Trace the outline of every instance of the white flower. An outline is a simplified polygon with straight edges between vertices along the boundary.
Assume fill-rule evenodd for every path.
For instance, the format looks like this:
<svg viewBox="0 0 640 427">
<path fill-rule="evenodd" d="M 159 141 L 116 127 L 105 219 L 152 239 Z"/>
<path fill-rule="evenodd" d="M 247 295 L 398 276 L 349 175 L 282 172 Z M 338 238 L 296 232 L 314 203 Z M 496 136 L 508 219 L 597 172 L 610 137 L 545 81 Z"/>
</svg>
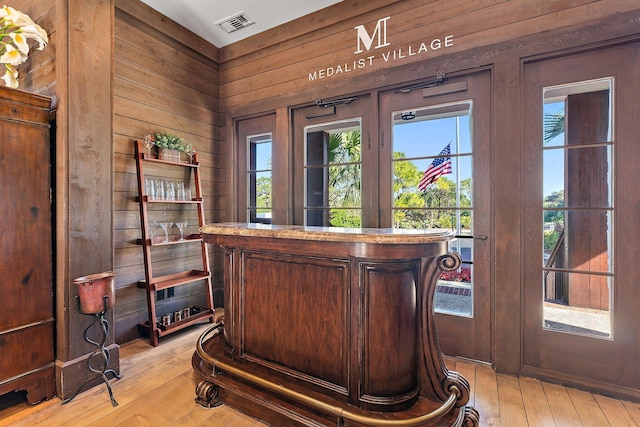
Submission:
<svg viewBox="0 0 640 427">
<path fill-rule="evenodd" d="M 11 65 L 15 66 L 20 64 L 26 60 L 27 56 L 23 54 L 18 50 L 14 48 L 12 44 L 6 44 L 6 51 L 0 57 L 0 63 Z"/>
<path fill-rule="evenodd" d="M 39 25 L 35 24 L 26 25 L 18 30 L 17 32 L 21 33 L 26 39 L 35 40 L 38 44 L 38 50 L 42 50 L 46 46 L 49 41 L 47 34 Z"/>
<path fill-rule="evenodd" d="M 13 41 L 14 45 L 19 49 L 22 54 L 27 55 L 28 55 L 29 51 L 29 46 L 27 42 L 27 40 L 20 32 L 16 31 L 11 33 L 10 32 L 10 36 Z"/>
<path fill-rule="evenodd" d="M 39 45 L 38 50 L 43 50 L 46 45 L 47 45 L 48 41 L 47 33 L 38 25 L 32 23 L 32 24 L 24 26 L 20 29 L 16 31 L 20 33 L 27 39 L 31 39 L 36 41 Z"/>
<path fill-rule="evenodd" d="M 5 65 L 6 71 L 2 78 L 5 82 L 7 86 L 16 88 L 18 86 L 16 66 L 26 61 L 30 49 L 29 40 L 33 40 L 37 45 L 38 50 L 43 50 L 48 43 L 48 37 L 46 32 L 27 15 L 8 6 L 3 6 L 0 10 L 0 64 Z"/>
<path fill-rule="evenodd" d="M 6 71 L 4 75 L 1 77 L 5 82 L 6 86 L 13 88 L 17 88 L 18 86 L 18 71 L 12 66 L 8 64 L 5 64 Z"/>
<path fill-rule="evenodd" d="M 0 12 L 0 17 L 6 24 L 10 24 L 16 27 L 21 27 L 27 25 L 34 24 L 31 18 L 27 15 L 12 8 L 8 6 L 4 6 Z"/>
</svg>

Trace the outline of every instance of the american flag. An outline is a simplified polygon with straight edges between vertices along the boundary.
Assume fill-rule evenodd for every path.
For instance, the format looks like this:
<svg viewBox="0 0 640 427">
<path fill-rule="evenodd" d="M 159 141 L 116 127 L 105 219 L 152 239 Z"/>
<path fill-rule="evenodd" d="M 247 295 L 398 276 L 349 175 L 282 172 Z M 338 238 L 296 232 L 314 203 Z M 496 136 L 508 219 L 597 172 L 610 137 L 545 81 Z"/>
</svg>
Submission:
<svg viewBox="0 0 640 427">
<path fill-rule="evenodd" d="M 422 178 L 418 185 L 419 191 L 424 191 L 429 185 L 433 183 L 443 175 L 452 173 L 452 168 L 450 154 L 450 143 L 440 152 L 439 157 L 435 158 L 424 173 Z"/>
</svg>

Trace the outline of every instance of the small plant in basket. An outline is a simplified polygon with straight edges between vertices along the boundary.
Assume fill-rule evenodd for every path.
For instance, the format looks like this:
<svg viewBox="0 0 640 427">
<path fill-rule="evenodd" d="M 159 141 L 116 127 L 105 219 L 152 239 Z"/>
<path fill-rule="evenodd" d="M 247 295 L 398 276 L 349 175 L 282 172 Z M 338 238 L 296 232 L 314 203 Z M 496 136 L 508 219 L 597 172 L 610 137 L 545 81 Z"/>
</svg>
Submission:
<svg viewBox="0 0 640 427">
<path fill-rule="evenodd" d="M 183 137 L 169 134 L 165 132 L 154 134 L 154 143 L 158 150 L 158 158 L 164 160 L 180 162 L 180 152 L 189 153 L 192 148 L 190 144 L 186 144 Z"/>
</svg>

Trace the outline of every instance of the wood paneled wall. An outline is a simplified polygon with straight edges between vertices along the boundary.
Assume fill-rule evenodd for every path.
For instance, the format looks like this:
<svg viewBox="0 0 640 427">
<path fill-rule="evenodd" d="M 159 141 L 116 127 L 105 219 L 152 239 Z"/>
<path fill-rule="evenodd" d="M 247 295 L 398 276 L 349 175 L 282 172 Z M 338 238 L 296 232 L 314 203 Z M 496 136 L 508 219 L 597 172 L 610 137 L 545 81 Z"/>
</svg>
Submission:
<svg viewBox="0 0 640 427">
<path fill-rule="evenodd" d="M 436 71 L 454 71 L 491 63 L 496 54 L 503 54 L 492 47 L 529 36 L 585 23 L 638 9 L 636 0 L 601 1 L 587 0 L 483 0 L 470 2 L 463 0 L 408 0 L 398 1 L 378 0 L 366 1 L 346 0 L 335 5 L 272 30 L 221 49 L 220 89 L 222 106 L 230 114 L 241 115 L 309 102 L 314 100 L 375 89 L 428 77 Z M 371 36 L 378 20 L 387 16 L 388 47 L 356 55 L 356 26 L 364 24 Z M 352 65 L 352 60 L 376 54 L 372 65 L 334 77 L 309 81 L 308 73 L 338 65 Z M 410 56 L 407 50 L 412 45 L 414 54 L 423 43 L 453 34 L 453 46 Z M 405 59 L 382 61 L 382 53 L 402 48 Z M 559 39 L 545 49 L 556 50 L 579 40 Z M 519 49 L 524 47 L 514 43 L 503 47 Z"/>
<path fill-rule="evenodd" d="M 116 3 L 115 20 L 113 95 L 114 111 L 114 245 L 117 295 L 115 314 L 116 341 L 121 342 L 138 336 L 137 324 L 147 319 L 146 293 L 136 286 L 137 281 L 144 279 L 142 248 L 134 243 L 141 236 L 138 204 L 135 200 L 137 193 L 135 164 L 133 156 L 133 140 L 142 138 L 143 134 L 164 131 L 181 136 L 194 146 L 199 156 L 205 206 L 205 218 L 208 222 L 220 219 L 221 183 L 215 166 L 220 130 L 225 121 L 219 111 L 217 49 L 203 45 L 201 40 L 141 3 L 120 0 Z M 195 246 L 179 245 L 154 253 L 159 262 L 153 266 L 157 274 L 175 272 L 175 265 L 182 265 L 179 269 L 200 268 L 200 248 Z M 167 312 L 189 305 L 205 306 L 202 282 L 193 285 L 175 288 L 175 297 L 158 302 L 158 312 Z M 160 206 L 158 214 L 170 221 L 176 220 L 183 206 L 173 207 Z M 190 225 L 189 232 L 197 232 L 197 213 L 186 218 Z M 220 293 L 218 306 L 223 301 Z"/>
<path fill-rule="evenodd" d="M 132 140 L 150 132 L 165 131 L 181 135 L 197 149 L 202 166 L 201 172 L 207 221 L 224 220 L 225 192 L 225 175 L 216 164 L 218 156 L 224 156 L 224 146 L 220 143 L 224 117 L 219 111 L 218 49 L 140 2 L 114 0 L 100 3 L 116 7 L 112 58 L 101 56 L 96 64 L 88 59 L 74 66 L 88 69 L 106 65 L 112 68 L 113 135 L 106 137 L 113 140 L 113 195 L 90 191 L 79 199 L 73 196 L 72 206 L 96 205 L 98 200 L 113 201 L 112 217 L 113 229 L 113 267 L 116 272 L 116 308 L 114 312 L 116 341 L 121 342 L 138 336 L 136 324 L 147 319 L 145 292 L 136 287 L 136 282 L 144 277 L 142 249 L 133 242 L 140 236 L 138 208 L 134 198 L 137 194 Z M 33 50 L 28 61 L 20 66 L 20 89 L 52 96 L 56 108 L 58 99 L 66 99 L 67 81 L 68 71 L 65 46 L 56 49 L 59 36 L 66 44 L 67 36 L 66 29 L 69 24 L 89 37 L 96 30 L 90 22 L 67 23 L 69 14 L 64 12 L 69 6 L 68 0 L 11 0 L 7 4 L 27 14 L 46 30 L 49 36 L 49 44 L 42 52 Z M 76 259 L 86 265 L 88 254 L 71 254 L 74 238 L 68 234 L 71 221 L 67 215 L 69 202 L 67 190 L 69 173 L 75 174 L 81 171 L 68 172 L 69 128 L 64 124 L 58 128 L 58 156 L 52 165 L 56 171 L 58 223 L 57 230 L 58 287 L 59 307 L 68 307 L 63 301 L 69 298 L 69 283 L 74 273 L 69 271 L 68 259 Z M 175 292 L 177 296 L 166 304 L 180 305 L 198 301 L 203 295 L 196 285 Z M 174 262 L 197 263 L 200 250 L 164 253 L 165 268 Z M 76 122 L 73 126 L 83 134 L 94 134 L 104 121 L 89 123 Z M 218 301 L 222 301 L 221 268 L 217 268 L 217 257 L 211 256 L 212 270 L 217 271 Z M 66 325 L 58 343 L 67 343 L 78 325 Z M 94 18 L 111 23 L 111 16 L 101 14 Z M 111 114 L 111 105 L 95 107 L 107 114 Z M 67 344 L 62 344 L 58 351 L 66 354 Z"/>
<path fill-rule="evenodd" d="M 88 376 L 83 357 L 92 351 L 92 346 L 83 340 L 82 332 L 91 320 L 76 311 L 76 291 L 72 285 L 73 278 L 113 269 L 112 180 L 111 50 L 113 27 L 113 2 L 109 0 L 57 0 L 53 1 L 11 2 L 11 6 L 28 14 L 48 32 L 50 41 L 43 52 L 34 52 L 20 72 L 22 76 L 20 89 L 50 95 L 54 98 L 55 114 L 55 133 L 52 137 L 54 187 L 55 195 L 53 200 L 55 224 L 55 252 L 54 257 L 56 284 L 56 370 L 58 393 L 61 397 L 68 397 Z M 111 331 L 105 343 L 111 349 L 110 367 L 117 370 L 119 362 L 118 350 Z"/>
</svg>

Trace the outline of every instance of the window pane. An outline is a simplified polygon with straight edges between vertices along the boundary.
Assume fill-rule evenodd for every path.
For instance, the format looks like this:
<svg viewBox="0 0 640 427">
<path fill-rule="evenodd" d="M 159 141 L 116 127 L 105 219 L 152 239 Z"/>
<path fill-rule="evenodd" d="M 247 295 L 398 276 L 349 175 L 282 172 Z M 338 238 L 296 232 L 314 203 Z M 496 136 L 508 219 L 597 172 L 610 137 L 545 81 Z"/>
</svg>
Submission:
<svg viewBox="0 0 640 427">
<path fill-rule="evenodd" d="M 272 145 L 270 138 L 255 144 L 256 170 L 262 170 L 271 169 Z"/>
<path fill-rule="evenodd" d="M 271 171 L 267 172 L 261 172 L 257 173 L 256 188 L 256 203 L 255 207 L 260 208 L 271 208 L 272 194 L 271 192 L 272 188 L 272 182 Z"/>
<path fill-rule="evenodd" d="M 359 163 L 354 165 L 334 166 L 329 166 L 329 198 L 328 202 L 330 207 L 360 207 L 361 199 L 361 190 L 360 186 L 361 166 Z"/>
<path fill-rule="evenodd" d="M 473 239 L 469 233 L 467 236 L 459 237 L 450 241 L 449 249 L 456 252 L 461 256 L 463 263 L 471 263 L 473 260 Z"/>
<path fill-rule="evenodd" d="M 612 272 L 612 212 L 607 210 L 543 210 L 544 221 L 543 230 L 544 254 L 543 263 L 544 268 L 568 269 L 586 272 Z"/>
<path fill-rule="evenodd" d="M 563 148 L 543 150 L 543 192 L 545 204 L 549 201 L 558 205 L 554 207 L 610 207 L 612 203 L 612 180 L 611 173 L 612 149 L 610 145 L 576 148 Z"/>
<path fill-rule="evenodd" d="M 543 140 L 546 147 L 562 146 L 565 145 L 565 105 L 564 100 L 555 102 L 551 101 L 545 102 L 543 109 L 544 118 L 543 129 Z"/>
<path fill-rule="evenodd" d="M 543 142 L 545 146 L 576 145 L 585 145 L 612 141 L 612 117 L 611 110 L 612 106 L 611 97 L 612 79 L 608 78 L 544 88 L 543 123 Z M 572 114 L 567 114 L 567 110 L 571 110 L 574 114 L 571 120 Z M 575 132 L 576 128 L 581 131 Z"/>
<path fill-rule="evenodd" d="M 545 289 L 544 318 L 544 328 L 562 332 L 585 334 L 603 337 L 611 337 L 611 312 L 608 308 L 610 295 L 609 290 L 613 281 L 613 277 L 609 276 L 550 271 L 545 271 L 543 280 L 548 285 Z M 557 303 L 557 293 L 564 292 L 569 300 L 573 300 L 574 304 L 569 305 Z M 591 307 L 596 304 L 605 308 L 596 309 Z"/>
<path fill-rule="evenodd" d="M 472 316 L 473 299 L 472 288 L 472 280 L 473 266 L 468 263 L 462 263 L 461 267 L 455 271 L 442 273 L 437 283 L 435 298 L 435 308 L 437 312 L 457 315 L 462 316 Z"/>
<path fill-rule="evenodd" d="M 306 203 L 307 208 L 320 208 L 328 205 L 328 195 L 325 184 L 329 180 L 325 177 L 327 169 L 323 167 L 321 168 L 311 168 L 307 169 L 307 182 L 309 183 L 306 195 L 307 196 Z"/>
<path fill-rule="evenodd" d="M 361 209 L 331 209 L 329 212 L 329 219 L 330 217 L 329 225 L 333 227 L 358 228 L 362 227 L 361 226 Z"/>
<path fill-rule="evenodd" d="M 416 117 L 410 120 L 402 119 L 403 112 L 394 114 L 394 126 L 393 130 L 394 146 L 394 151 L 404 153 L 406 157 L 435 156 L 440 152 L 446 142 L 459 140 L 459 144 L 453 144 L 451 154 L 471 154 L 471 144 L 469 120 L 471 108 L 470 104 L 464 103 L 456 105 L 458 110 L 450 112 L 438 107 L 422 109 L 415 111 Z"/>
</svg>

